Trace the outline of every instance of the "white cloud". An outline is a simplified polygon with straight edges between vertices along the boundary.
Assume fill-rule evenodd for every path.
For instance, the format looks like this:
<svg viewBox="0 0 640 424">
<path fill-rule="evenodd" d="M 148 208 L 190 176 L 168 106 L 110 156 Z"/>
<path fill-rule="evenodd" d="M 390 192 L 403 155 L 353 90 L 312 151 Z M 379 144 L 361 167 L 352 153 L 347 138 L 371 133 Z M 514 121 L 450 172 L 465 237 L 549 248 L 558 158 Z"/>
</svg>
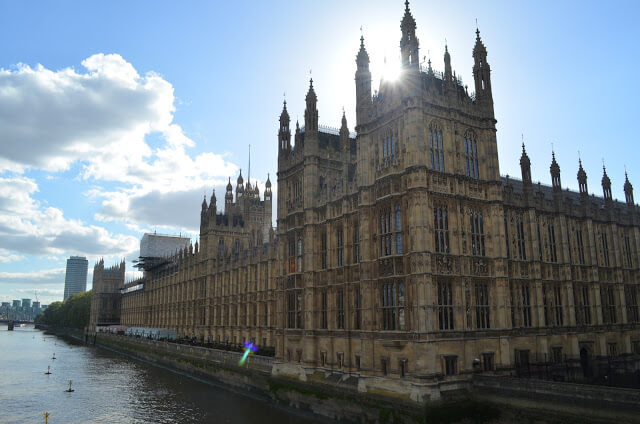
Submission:
<svg viewBox="0 0 640 424">
<path fill-rule="evenodd" d="M 62 211 L 57 208 L 44 206 L 32 198 L 32 194 L 39 190 L 35 181 L 29 178 L 19 176 L 17 177 L 0 177 L 0 263 L 3 256 L 16 258 L 26 254 L 41 255 L 56 255 L 79 254 L 87 256 L 122 256 L 137 250 L 138 239 L 132 236 L 111 233 L 99 226 L 87 224 L 82 221 L 65 218 Z"/>
<path fill-rule="evenodd" d="M 61 268 L 49 269 L 35 271 L 23 272 L 0 272 L 0 284 L 12 284 L 16 283 L 21 284 L 27 283 L 40 285 L 64 283 L 65 275 L 65 267 Z"/>
</svg>

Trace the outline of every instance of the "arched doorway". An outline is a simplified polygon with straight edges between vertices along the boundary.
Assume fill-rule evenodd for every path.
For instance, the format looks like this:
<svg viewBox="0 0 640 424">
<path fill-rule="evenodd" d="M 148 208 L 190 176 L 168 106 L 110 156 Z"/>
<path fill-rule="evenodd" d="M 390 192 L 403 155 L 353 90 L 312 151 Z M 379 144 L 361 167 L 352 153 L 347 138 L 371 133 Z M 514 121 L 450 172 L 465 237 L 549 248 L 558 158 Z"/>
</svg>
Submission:
<svg viewBox="0 0 640 424">
<path fill-rule="evenodd" d="M 583 375 L 586 379 L 587 378 L 592 376 L 591 363 L 589 356 L 589 353 L 586 347 L 582 347 L 580 351 L 580 363 L 583 371 Z"/>
</svg>

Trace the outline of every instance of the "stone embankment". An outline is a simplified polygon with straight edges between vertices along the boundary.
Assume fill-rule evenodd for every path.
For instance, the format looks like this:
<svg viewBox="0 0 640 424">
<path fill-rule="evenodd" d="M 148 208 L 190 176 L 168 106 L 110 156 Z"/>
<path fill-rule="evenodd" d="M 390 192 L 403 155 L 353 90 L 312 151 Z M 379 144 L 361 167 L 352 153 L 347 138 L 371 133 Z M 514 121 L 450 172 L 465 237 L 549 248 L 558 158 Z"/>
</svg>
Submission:
<svg viewBox="0 0 640 424">
<path fill-rule="evenodd" d="M 447 386 L 440 386 L 439 400 L 413 401 L 408 397 L 378 390 L 362 391 L 363 381 L 356 375 L 327 371 L 316 371 L 301 377 L 276 371 L 282 366 L 269 357 L 249 356 L 243 367 L 238 365 L 242 353 L 107 334 L 99 334 L 85 338 L 82 333 L 63 331 L 65 335 L 109 350 L 208 381 L 212 384 L 307 414 L 323 417 L 331 421 L 366 423 L 509 423 L 640 423 L 640 390 L 635 390 L 486 375 L 476 375 L 465 384 L 460 382 Z"/>
</svg>

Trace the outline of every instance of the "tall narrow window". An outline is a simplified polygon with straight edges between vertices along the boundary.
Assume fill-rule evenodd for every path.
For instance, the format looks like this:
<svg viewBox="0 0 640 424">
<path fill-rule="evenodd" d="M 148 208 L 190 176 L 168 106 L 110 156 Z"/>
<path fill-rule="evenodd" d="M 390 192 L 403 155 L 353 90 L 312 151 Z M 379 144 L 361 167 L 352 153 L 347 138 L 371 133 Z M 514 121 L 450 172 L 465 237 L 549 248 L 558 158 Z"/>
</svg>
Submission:
<svg viewBox="0 0 640 424">
<path fill-rule="evenodd" d="M 574 291 L 575 311 L 576 321 L 577 325 L 587 325 L 591 324 L 590 302 L 589 299 L 589 287 L 586 285 L 574 285 Z"/>
<path fill-rule="evenodd" d="M 400 204 L 396 204 L 394 208 L 395 210 L 395 221 L 394 225 L 395 245 L 395 254 L 403 254 L 402 231 L 402 218 Z"/>
<path fill-rule="evenodd" d="M 624 235 L 624 254 L 626 265 L 629 269 L 633 266 L 631 250 L 631 246 L 630 239 L 629 235 Z"/>
<path fill-rule="evenodd" d="M 601 239 L 603 254 L 604 266 L 608 266 L 610 265 L 609 258 L 609 254 L 607 236 L 604 230 L 601 234 Z"/>
<path fill-rule="evenodd" d="M 478 162 L 477 143 L 475 136 L 471 133 L 468 133 L 464 140 L 465 148 L 466 172 L 466 176 L 477 179 L 479 178 Z"/>
<path fill-rule="evenodd" d="M 326 329 L 328 328 L 328 315 L 327 310 L 328 298 L 328 294 L 326 290 L 323 290 L 321 294 L 321 328 Z"/>
<path fill-rule="evenodd" d="M 297 272 L 302 272 L 302 239 L 300 236 L 297 240 L 296 253 L 296 264 Z"/>
<path fill-rule="evenodd" d="M 557 262 L 557 252 L 556 248 L 555 229 L 553 223 L 549 223 L 548 227 L 549 249 L 549 256 L 550 262 Z"/>
<path fill-rule="evenodd" d="M 428 134 L 430 154 L 431 169 L 435 171 L 441 172 L 445 172 L 443 141 L 442 131 L 440 127 L 434 124 L 429 127 Z"/>
<path fill-rule="evenodd" d="M 617 322 L 616 311 L 616 306 L 614 288 L 612 284 L 603 284 L 600 286 L 601 300 L 601 304 L 603 320 L 603 323 L 608 324 L 614 324 Z"/>
<path fill-rule="evenodd" d="M 343 230 L 340 228 L 337 232 L 336 236 L 337 242 L 337 251 L 336 249 L 337 257 L 337 266 L 343 266 L 344 264 L 344 247 Z"/>
<path fill-rule="evenodd" d="M 518 248 L 518 259 L 523 260 L 527 260 L 526 253 L 525 236 L 524 225 L 522 217 L 518 215 L 515 220 L 516 230 L 516 240 Z"/>
<path fill-rule="evenodd" d="M 624 288 L 625 294 L 625 298 L 627 310 L 627 322 L 632 323 L 639 323 L 637 293 L 637 288 L 635 284 L 625 284 Z"/>
<path fill-rule="evenodd" d="M 359 234 L 359 223 L 357 220 L 354 224 L 353 237 L 354 237 L 353 246 L 353 262 L 355 263 L 359 263 L 359 255 L 360 257 L 359 249 L 360 245 Z"/>
<path fill-rule="evenodd" d="M 361 309 L 362 307 L 361 302 L 360 289 L 358 288 L 354 290 L 355 304 L 355 329 L 358 330 L 361 328 Z"/>
<path fill-rule="evenodd" d="M 395 140 L 392 132 L 388 131 L 385 135 L 382 141 L 382 154 L 383 158 L 387 158 L 392 157 L 395 153 Z"/>
<path fill-rule="evenodd" d="M 323 231 L 321 235 L 321 267 L 322 269 L 326 269 L 328 264 L 327 263 L 327 235 L 326 231 Z"/>
<path fill-rule="evenodd" d="M 471 238 L 472 254 L 475 256 L 485 256 L 485 243 L 484 228 L 482 212 L 476 210 L 472 210 L 470 216 Z"/>
<path fill-rule="evenodd" d="M 438 307 L 439 329 L 442 330 L 454 330 L 454 323 L 453 298 L 452 286 L 450 282 L 439 281 L 437 285 L 438 293 Z"/>
<path fill-rule="evenodd" d="M 476 328 L 481 329 L 486 329 L 490 328 L 490 315 L 489 292 L 489 287 L 487 283 L 475 283 L 475 300 L 476 324 Z"/>
<path fill-rule="evenodd" d="M 513 327 L 532 327 L 530 288 L 528 283 L 512 283 L 510 285 L 511 315 Z"/>
<path fill-rule="evenodd" d="M 563 326 L 562 303 L 562 296 L 561 287 L 559 284 L 555 284 L 553 288 L 553 293 L 554 303 L 553 307 L 554 315 L 554 324 L 557 326 Z"/>
<path fill-rule="evenodd" d="M 405 314 L 404 310 L 405 302 L 404 286 L 403 282 L 390 282 L 382 285 L 382 314 L 383 330 L 405 330 Z"/>
<path fill-rule="evenodd" d="M 402 234 L 402 221 L 401 208 L 400 204 L 395 204 L 393 208 L 393 214 L 391 209 L 385 208 L 380 211 L 380 255 L 385 256 L 403 253 Z"/>
<path fill-rule="evenodd" d="M 580 266 L 585 264 L 585 260 L 584 247 L 582 233 L 581 229 L 577 229 L 576 232 L 576 241 L 578 253 L 578 258 Z"/>
<path fill-rule="evenodd" d="M 293 238 L 293 237 L 289 240 L 288 247 L 288 260 L 287 273 L 294 273 L 296 272 L 295 251 L 295 242 Z"/>
<path fill-rule="evenodd" d="M 435 251 L 439 253 L 449 253 L 449 240 L 448 217 L 448 209 L 446 205 L 440 204 L 436 204 L 434 208 L 434 218 L 435 240 Z"/>
<path fill-rule="evenodd" d="M 337 329 L 344 329 L 345 327 L 344 297 L 344 289 L 339 289 L 336 294 L 337 313 L 336 317 Z"/>
</svg>

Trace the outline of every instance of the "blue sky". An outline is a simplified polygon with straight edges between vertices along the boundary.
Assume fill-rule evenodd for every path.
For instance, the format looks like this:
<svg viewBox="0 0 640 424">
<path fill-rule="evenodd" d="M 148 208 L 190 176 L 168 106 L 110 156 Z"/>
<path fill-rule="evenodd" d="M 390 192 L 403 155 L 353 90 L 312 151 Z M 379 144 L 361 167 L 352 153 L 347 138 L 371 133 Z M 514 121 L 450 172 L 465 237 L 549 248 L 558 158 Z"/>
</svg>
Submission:
<svg viewBox="0 0 640 424">
<path fill-rule="evenodd" d="M 315 81 L 321 124 L 338 127 L 343 106 L 351 129 L 355 121 L 354 74 L 361 25 L 371 60 L 375 88 L 386 58 L 390 64 L 398 61 L 403 0 L 377 1 L 164 2 L 160 1 L 48 2 L 0 0 L 0 295 L 0 300 L 33 296 L 34 289 L 46 303 L 62 297 L 65 260 L 71 255 L 87 255 L 91 267 L 102 256 L 107 264 L 136 257 L 139 239 L 145 230 L 196 235 L 201 197 L 216 187 L 219 199 L 227 176 L 246 175 L 248 144 L 252 145 L 251 177 L 263 184 L 269 172 L 275 182 L 277 121 L 285 92 L 291 118 L 302 117 L 310 70 Z M 636 142 L 637 96 L 633 77 L 640 71 L 638 2 L 516 2 L 478 1 L 437 2 L 411 2 L 422 54 L 431 58 L 434 68 L 442 70 L 446 38 L 454 70 L 470 85 L 476 17 L 491 65 L 501 173 L 518 176 L 521 133 L 531 158 L 533 178 L 548 184 L 552 142 L 562 171 L 562 185 L 576 189 L 578 149 L 589 178 L 589 190 L 600 196 L 603 158 L 613 185 L 614 197 L 621 199 L 625 164 L 632 183 L 640 184 Z"/>
</svg>

